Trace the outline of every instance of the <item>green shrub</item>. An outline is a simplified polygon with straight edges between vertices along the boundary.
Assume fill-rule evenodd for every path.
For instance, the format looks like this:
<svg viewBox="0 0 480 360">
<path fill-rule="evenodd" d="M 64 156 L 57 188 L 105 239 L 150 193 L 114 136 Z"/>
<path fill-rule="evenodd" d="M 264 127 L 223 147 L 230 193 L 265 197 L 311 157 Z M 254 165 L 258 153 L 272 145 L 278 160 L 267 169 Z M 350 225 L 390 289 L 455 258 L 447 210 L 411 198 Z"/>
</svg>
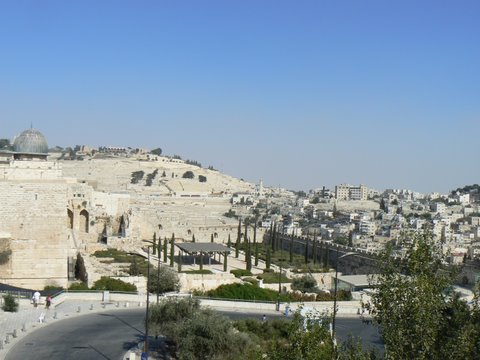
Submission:
<svg viewBox="0 0 480 360">
<path fill-rule="evenodd" d="M 316 292 L 318 291 L 317 284 L 316 280 L 310 275 L 303 275 L 303 276 L 295 278 L 292 283 L 292 289 L 294 290 L 298 290 L 304 293 L 307 292 Z"/>
<path fill-rule="evenodd" d="M 6 312 L 17 312 L 19 304 L 18 303 L 15 299 L 13 295 L 9 294 L 7 294 L 3 296 L 3 303 L 2 310 L 4 310 Z"/>
<path fill-rule="evenodd" d="M 180 288 L 180 283 L 178 275 L 176 271 L 171 268 L 167 266 L 159 266 L 161 267 L 150 272 L 150 277 L 148 282 L 148 286 L 149 292 L 154 293 L 158 293 L 162 294 L 166 292 L 174 291 L 178 291 Z"/>
<path fill-rule="evenodd" d="M 235 321 L 234 326 L 238 331 L 253 334 L 260 338 L 264 340 L 268 340 L 280 338 L 286 338 L 291 324 L 291 320 L 282 318 L 278 319 L 273 318 L 268 321 L 262 321 L 258 319 L 248 318 Z"/>
<path fill-rule="evenodd" d="M 250 283 L 254 285 L 257 285 L 258 284 L 258 280 L 252 277 L 247 277 L 242 279 L 244 280 L 242 281 Z"/>
<path fill-rule="evenodd" d="M 102 290 L 117 291 L 132 292 L 136 292 L 137 290 L 136 286 L 132 284 L 127 283 L 121 280 L 108 277 L 102 277 L 96 281 L 92 287 L 92 290 Z"/>
<path fill-rule="evenodd" d="M 246 283 L 244 284 L 228 284 L 219 286 L 217 289 L 211 290 L 205 293 L 207 296 L 217 298 L 239 299 L 246 300 L 273 301 L 275 301 L 278 299 L 278 292 L 273 290 L 267 289 L 263 289 L 251 284 Z M 280 301 L 289 301 L 289 295 L 280 294 Z"/>
<path fill-rule="evenodd" d="M 43 290 L 44 292 L 48 292 L 52 293 L 60 291 L 64 289 L 60 286 L 50 285 L 46 285 Z"/>
<path fill-rule="evenodd" d="M 235 277 L 239 278 L 243 276 L 250 276 L 252 275 L 251 271 L 243 269 L 234 269 L 236 270 L 231 270 L 230 273 L 232 273 Z"/>
<path fill-rule="evenodd" d="M 137 184 L 144 176 L 144 171 L 136 171 L 131 173 L 131 178 L 130 182 L 133 184 Z"/>
<path fill-rule="evenodd" d="M 271 272 L 266 272 L 266 273 L 258 275 L 257 278 L 262 279 L 265 284 L 271 284 L 278 283 L 279 281 L 279 273 Z M 281 274 L 281 283 L 291 283 L 292 281 L 291 279 L 285 276 L 285 274 Z"/>
<path fill-rule="evenodd" d="M 190 274 L 201 274 L 205 275 L 212 274 L 214 273 L 210 270 L 202 269 L 204 270 L 191 270 L 181 271 L 181 273 Z"/>
<path fill-rule="evenodd" d="M 182 176 L 182 178 L 187 179 L 193 179 L 195 176 L 193 172 L 191 171 L 186 171 Z"/>
<path fill-rule="evenodd" d="M 84 290 L 89 290 L 88 285 L 85 283 L 82 282 L 78 283 L 72 283 L 69 287 L 68 289 L 71 290 L 81 291 Z"/>
</svg>

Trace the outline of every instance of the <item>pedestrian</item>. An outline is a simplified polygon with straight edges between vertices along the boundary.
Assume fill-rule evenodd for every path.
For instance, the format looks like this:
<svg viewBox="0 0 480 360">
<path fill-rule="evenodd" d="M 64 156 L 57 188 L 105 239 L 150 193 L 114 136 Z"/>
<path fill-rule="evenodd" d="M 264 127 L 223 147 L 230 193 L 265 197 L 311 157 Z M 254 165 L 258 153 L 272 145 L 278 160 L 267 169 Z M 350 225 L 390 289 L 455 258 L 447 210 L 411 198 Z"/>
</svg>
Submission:
<svg viewBox="0 0 480 360">
<path fill-rule="evenodd" d="M 50 295 L 46 298 L 46 309 L 49 309 L 52 301 L 52 299 Z"/>
<path fill-rule="evenodd" d="M 262 318 L 262 322 L 265 323 L 266 321 L 266 315 L 264 314 Z"/>
<path fill-rule="evenodd" d="M 40 301 L 40 297 L 41 295 L 39 291 L 37 289 L 33 295 L 32 299 L 34 307 L 37 307 Z"/>
</svg>

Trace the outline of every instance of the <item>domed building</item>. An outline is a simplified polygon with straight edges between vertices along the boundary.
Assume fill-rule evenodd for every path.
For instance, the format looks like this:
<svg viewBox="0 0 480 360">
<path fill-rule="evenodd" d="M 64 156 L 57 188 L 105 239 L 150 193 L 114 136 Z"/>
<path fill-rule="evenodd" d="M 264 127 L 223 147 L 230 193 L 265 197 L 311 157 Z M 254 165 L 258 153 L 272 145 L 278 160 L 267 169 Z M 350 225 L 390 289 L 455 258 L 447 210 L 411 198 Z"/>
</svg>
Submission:
<svg viewBox="0 0 480 360">
<path fill-rule="evenodd" d="M 47 159 L 48 151 L 48 146 L 47 142 L 45 138 L 41 132 L 35 129 L 31 128 L 24 131 L 17 136 L 15 138 L 13 142 L 13 154 L 15 160 L 35 160 L 33 159 L 45 160 Z"/>
<path fill-rule="evenodd" d="M 56 162 L 47 160 L 48 144 L 42 133 L 34 129 L 27 129 L 14 138 L 12 150 L 4 152 L 5 156 L 10 157 L 8 161 L 0 163 L 0 201 L 2 205 L 0 211 L 0 283 L 32 289 L 41 288 L 51 283 L 66 287 L 68 279 L 68 259 L 72 257 L 66 224 L 66 208 L 69 183 L 63 178 L 61 167 Z"/>
<path fill-rule="evenodd" d="M 114 195 L 96 192 L 92 186 L 75 178 L 63 176 L 61 163 L 48 158 L 48 144 L 42 133 L 34 129 L 27 129 L 14 138 L 12 148 L 8 150 L 0 150 L 0 225 L 0 283 L 28 289 L 41 289 L 48 285 L 68 287 L 69 280 L 73 280 L 77 254 L 91 247 L 97 249 L 100 237 L 107 230 L 112 234 L 114 226 L 110 225 L 106 229 L 106 224 L 118 224 L 117 228 L 125 224 L 124 216 L 128 208 L 129 196 L 122 194 Z M 88 279 L 94 281 L 96 275 L 92 273 Z"/>
</svg>

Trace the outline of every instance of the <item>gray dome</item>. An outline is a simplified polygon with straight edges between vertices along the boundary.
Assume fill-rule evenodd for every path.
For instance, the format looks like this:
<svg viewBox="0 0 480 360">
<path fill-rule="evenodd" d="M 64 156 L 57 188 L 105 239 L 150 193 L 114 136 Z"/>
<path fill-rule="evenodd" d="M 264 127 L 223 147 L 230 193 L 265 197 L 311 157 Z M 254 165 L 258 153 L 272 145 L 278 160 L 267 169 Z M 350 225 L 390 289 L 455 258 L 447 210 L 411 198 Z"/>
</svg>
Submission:
<svg viewBox="0 0 480 360">
<path fill-rule="evenodd" d="M 33 154 L 48 154 L 48 146 L 47 142 L 45 138 L 38 130 L 32 129 L 27 129 L 15 138 L 13 144 L 14 152 L 18 153 Z"/>
</svg>

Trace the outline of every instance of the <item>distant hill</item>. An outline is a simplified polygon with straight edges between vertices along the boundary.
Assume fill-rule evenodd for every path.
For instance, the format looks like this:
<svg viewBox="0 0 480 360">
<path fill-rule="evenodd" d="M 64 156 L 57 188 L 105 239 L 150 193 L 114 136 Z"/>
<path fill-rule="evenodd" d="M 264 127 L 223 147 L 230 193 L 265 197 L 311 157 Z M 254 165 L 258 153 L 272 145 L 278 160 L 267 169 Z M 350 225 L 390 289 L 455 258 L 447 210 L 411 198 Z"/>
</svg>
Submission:
<svg viewBox="0 0 480 360">
<path fill-rule="evenodd" d="M 158 156 L 155 160 L 146 161 L 138 158 L 114 157 L 101 159 L 93 158 L 83 161 L 58 160 L 62 163 L 64 176 L 76 178 L 81 181 L 94 184 L 96 189 L 102 191 L 142 193 L 170 194 L 216 194 L 231 194 L 237 192 L 243 192 L 252 190 L 254 185 L 215 170 L 202 168 L 197 164 L 187 163 L 186 161 Z"/>
</svg>

